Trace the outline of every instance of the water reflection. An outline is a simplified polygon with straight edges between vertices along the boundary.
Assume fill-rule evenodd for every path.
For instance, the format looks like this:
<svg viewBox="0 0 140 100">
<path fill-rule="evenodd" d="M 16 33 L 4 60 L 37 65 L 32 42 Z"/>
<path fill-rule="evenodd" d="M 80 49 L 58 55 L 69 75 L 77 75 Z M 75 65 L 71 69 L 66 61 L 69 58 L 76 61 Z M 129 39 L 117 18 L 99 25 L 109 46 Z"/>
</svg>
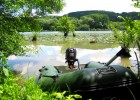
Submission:
<svg viewBox="0 0 140 100">
<path fill-rule="evenodd" d="M 32 53 L 34 52 L 27 52 L 28 55 L 30 55 L 30 57 L 26 57 L 16 56 L 12 55 L 8 57 L 8 61 L 11 66 L 13 66 L 14 70 L 19 71 L 22 73 L 20 74 L 24 74 L 28 73 L 28 75 L 37 74 L 38 70 L 39 69 L 43 66 L 45 65 L 62 66 L 67 66 L 67 64 L 65 62 L 65 54 L 61 52 L 64 51 L 62 46 L 51 46 L 39 45 L 35 47 L 37 51 L 38 52 Z M 114 48 L 110 48 L 95 50 L 88 49 L 84 49 L 76 48 L 77 52 L 77 58 L 79 59 L 80 63 L 81 64 L 85 64 L 91 61 L 94 61 L 104 63 L 108 62 L 121 48 L 122 47 L 118 47 Z M 130 61 L 135 61 L 136 59 L 136 58 L 133 52 L 134 48 L 133 50 L 132 48 L 130 53 L 132 57 L 130 57 Z M 120 58 L 118 58 L 111 64 L 119 64 L 121 63 Z M 32 44 L 30 47 L 34 48 L 34 46 Z M 130 62 L 133 63 L 135 62 Z M 136 49 L 135 50 L 136 52 Z"/>
</svg>

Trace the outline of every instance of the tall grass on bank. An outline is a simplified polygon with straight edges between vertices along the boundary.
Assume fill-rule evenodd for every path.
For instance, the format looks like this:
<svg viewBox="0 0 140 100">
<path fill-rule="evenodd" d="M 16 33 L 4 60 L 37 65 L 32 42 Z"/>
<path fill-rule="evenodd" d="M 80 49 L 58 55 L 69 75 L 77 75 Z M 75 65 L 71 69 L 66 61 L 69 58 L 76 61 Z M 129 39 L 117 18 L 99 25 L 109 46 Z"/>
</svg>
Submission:
<svg viewBox="0 0 140 100">
<path fill-rule="evenodd" d="M 75 98 L 81 98 L 81 96 L 77 94 L 73 95 L 67 95 L 66 97 L 66 91 L 62 92 L 53 91 L 51 92 L 44 92 L 39 88 L 39 84 L 38 86 L 34 81 L 34 78 L 32 77 L 26 81 L 25 80 L 24 81 L 22 77 L 18 76 L 18 77 L 14 75 L 10 75 L 10 77 L 6 78 L 4 83 L 2 84 L 0 84 L 0 99 L 3 100 L 58 100 L 56 99 L 63 100 L 75 100 Z"/>
</svg>

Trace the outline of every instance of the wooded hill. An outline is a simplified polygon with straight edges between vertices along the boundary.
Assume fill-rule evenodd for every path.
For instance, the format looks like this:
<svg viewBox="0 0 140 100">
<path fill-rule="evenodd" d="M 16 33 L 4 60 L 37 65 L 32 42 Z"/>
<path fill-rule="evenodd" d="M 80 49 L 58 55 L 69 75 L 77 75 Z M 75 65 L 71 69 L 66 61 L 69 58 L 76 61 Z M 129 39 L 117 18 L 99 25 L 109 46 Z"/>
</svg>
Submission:
<svg viewBox="0 0 140 100">
<path fill-rule="evenodd" d="M 103 30 L 111 30 L 112 26 L 121 30 L 125 29 L 124 28 L 124 23 L 121 18 L 117 17 L 119 16 L 131 18 L 133 20 L 140 20 L 140 17 L 138 12 L 129 12 L 118 13 L 107 11 L 100 11 L 97 10 L 93 11 L 81 11 L 69 13 L 65 15 L 61 16 L 48 16 L 40 17 L 35 20 L 37 20 L 44 31 L 57 31 L 61 30 L 62 27 L 61 26 L 65 27 L 65 29 L 67 29 L 69 28 L 68 24 L 69 25 L 72 26 L 73 24 L 75 30 L 78 31 L 86 31 Z M 68 18 L 64 16 L 68 15 Z M 59 28 L 57 27 L 60 26 Z M 61 23 L 62 21 L 63 23 Z M 60 25 L 58 25 L 59 23 Z M 64 24 L 62 25 L 60 24 Z M 70 24 L 71 22 L 71 25 Z"/>
<path fill-rule="evenodd" d="M 69 18 L 70 17 L 74 17 L 79 19 L 81 17 L 86 15 L 95 14 L 104 14 L 108 15 L 109 19 L 111 20 L 109 21 L 117 22 L 122 20 L 117 17 L 120 16 L 125 17 L 129 17 L 133 20 L 135 20 L 140 19 L 140 15 L 139 17 L 138 14 L 140 12 L 129 12 L 117 13 L 109 11 L 97 10 L 91 10 L 89 11 L 80 11 L 68 13 Z"/>
</svg>

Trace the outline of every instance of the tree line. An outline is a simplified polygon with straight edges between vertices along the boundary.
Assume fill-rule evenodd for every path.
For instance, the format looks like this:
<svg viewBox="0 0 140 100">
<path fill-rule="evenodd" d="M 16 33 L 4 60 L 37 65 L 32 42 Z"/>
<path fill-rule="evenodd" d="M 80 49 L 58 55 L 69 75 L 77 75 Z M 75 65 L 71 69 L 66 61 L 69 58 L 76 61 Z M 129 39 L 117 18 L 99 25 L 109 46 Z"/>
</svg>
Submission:
<svg viewBox="0 0 140 100">
<path fill-rule="evenodd" d="M 62 29 L 59 29 L 57 25 L 58 25 L 59 20 L 64 21 L 60 18 L 66 16 L 70 17 L 69 18 L 69 20 L 74 26 L 76 31 L 86 31 L 103 30 L 110 30 L 110 27 L 113 25 L 121 30 L 125 29 L 124 28 L 123 20 L 117 16 L 127 17 L 131 18 L 133 20 L 139 20 L 140 18 L 138 15 L 138 12 L 130 12 L 128 13 L 124 12 L 120 14 L 118 13 L 106 11 L 78 11 L 80 12 L 75 12 L 67 14 L 68 15 L 58 16 L 50 16 L 40 17 L 35 20 L 39 20 L 38 21 L 41 26 L 43 31 L 58 31 Z"/>
<path fill-rule="evenodd" d="M 67 15 L 70 17 L 74 17 L 79 19 L 81 17 L 87 15 L 94 14 L 98 14 L 96 13 L 100 14 L 104 14 L 108 15 L 108 16 L 110 20 L 111 21 L 116 22 L 120 22 L 124 20 L 118 18 L 118 16 L 126 17 L 130 17 L 133 21 L 134 20 L 140 19 L 140 17 L 138 15 L 139 12 L 127 12 L 117 13 L 109 11 L 99 10 L 91 10 L 89 11 L 82 11 L 72 12 Z"/>
<path fill-rule="evenodd" d="M 89 15 L 83 16 L 79 19 L 74 17 L 70 17 L 68 16 L 69 23 L 70 21 L 74 26 L 76 31 L 89 31 L 101 29 L 108 29 L 109 21 L 109 17 L 107 15 L 103 14 L 93 14 Z M 61 17 L 52 16 L 48 16 L 40 18 L 35 19 L 38 20 L 40 25 L 42 26 L 42 30 L 51 31 L 57 31 L 62 30 L 58 28 L 58 23 L 61 21 L 59 20 L 64 21 L 63 23 L 65 24 L 65 20 L 64 17 L 68 15 L 66 15 Z"/>
</svg>

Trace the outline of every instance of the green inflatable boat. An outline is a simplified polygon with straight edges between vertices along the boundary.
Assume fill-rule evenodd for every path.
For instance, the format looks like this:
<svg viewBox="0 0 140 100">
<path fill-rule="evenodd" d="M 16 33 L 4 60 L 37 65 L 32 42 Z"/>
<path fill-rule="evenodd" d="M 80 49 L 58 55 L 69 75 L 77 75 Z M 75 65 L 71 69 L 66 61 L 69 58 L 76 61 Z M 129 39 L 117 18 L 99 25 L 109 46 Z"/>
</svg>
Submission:
<svg viewBox="0 0 140 100">
<path fill-rule="evenodd" d="M 136 75 L 128 68 L 118 65 L 109 65 L 118 55 L 117 53 L 109 62 L 105 64 L 98 63 L 93 61 L 85 65 L 84 68 L 80 68 L 80 67 L 76 70 L 71 72 L 63 73 L 57 67 L 53 66 L 44 66 L 39 70 L 40 74 L 37 81 L 43 91 L 48 91 L 55 88 L 56 89 L 60 91 L 71 91 L 71 93 L 77 93 L 81 94 L 84 98 L 91 98 L 94 96 L 95 98 L 98 94 L 98 97 L 100 97 L 99 94 L 103 96 L 106 96 L 103 94 L 107 93 L 110 95 L 111 95 L 113 91 L 117 96 L 119 94 L 115 91 L 120 91 L 120 87 L 122 89 L 125 87 L 133 88 L 137 85 L 138 86 L 139 81 Z M 72 60 L 69 64 L 69 67 L 72 63 L 73 65 Z M 76 61 L 78 60 L 73 60 Z"/>
</svg>

